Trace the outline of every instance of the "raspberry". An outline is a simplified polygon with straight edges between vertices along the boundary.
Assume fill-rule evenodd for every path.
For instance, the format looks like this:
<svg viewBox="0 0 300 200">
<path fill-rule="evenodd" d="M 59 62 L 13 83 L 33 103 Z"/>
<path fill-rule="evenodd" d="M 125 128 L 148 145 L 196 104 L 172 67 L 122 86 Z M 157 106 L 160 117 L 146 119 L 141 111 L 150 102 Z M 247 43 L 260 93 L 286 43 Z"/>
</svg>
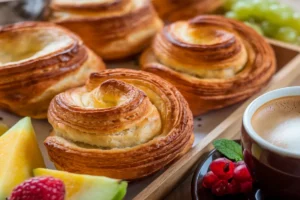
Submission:
<svg viewBox="0 0 300 200">
<path fill-rule="evenodd" d="M 252 181 L 248 181 L 246 182 L 240 183 L 241 188 L 240 191 L 242 193 L 248 193 L 252 191 L 252 187 L 253 185 Z"/>
<path fill-rule="evenodd" d="M 211 171 L 207 173 L 203 178 L 202 184 L 204 188 L 208 188 L 208 189 L 212 188 L 213 185 L 218 181 L 219 181 L 218 177 Z"/>
<path fill-rule="evenodd" d="M 220 179 L 224 180 L 228 180 L 233 177 L 234 165 L 235 164 L 231 161 L 225 158 L 220 158 L 213 161 L 210 166 L 211 171 Z"/>
<path fill-rule="evenodd" d="M 237 167 L 241 165 L 245 165 L 245 162 L 243 161 L 239 161 L 233 164 L 235 164 L 235 167 Z"/>
<path fill-rule="evenodd" d="M 63 183 L 61 180 L 53 178 L 54 177 L 36 177 L 28 180 L 27 180 L 16 187 L 14 189 L 9 199 L 10 200 L 64 200 L 65 192 L 65 188 Z"/>
<path fill-rule="evenodd" d="M 219 181 L 213 185 L 212 189 L 212 193 L 217 196 L 223 196 L 227 194 L 227 181 L 223 180 L 221 180 Z"/>
<path fill-rule="evenodd" d="M 253 184 L 251 175 L 244 161 L 240 161 L 235 163 L 225 158 L 220 158 L 213 161 L 210 165 L 211 172 L 209 172 L 203 177 L 202 184 L 204 188 L 211 189 L 212 193 L 217 196 L 222 196 L 230 194 L 234 195 L 241 193 L 248 193 L 252 191 Z"/>
<path fill-rule="evenodd" d="M 240 183 L 233 179 L 229 184 L 228 182 L 227 189 L 228 194 L 234 194 L 232 195 L 237 194 L 240 192 Z"/>
<path fill-rule="evenodd" d="M 252 181 L 252 178 L 248 169 L 246 166 L 247 165 L 241 165 L 237 167 L 234 170 L 233 176 L 235 180 L 239 181 L 240 182 Z"/>
</svg>

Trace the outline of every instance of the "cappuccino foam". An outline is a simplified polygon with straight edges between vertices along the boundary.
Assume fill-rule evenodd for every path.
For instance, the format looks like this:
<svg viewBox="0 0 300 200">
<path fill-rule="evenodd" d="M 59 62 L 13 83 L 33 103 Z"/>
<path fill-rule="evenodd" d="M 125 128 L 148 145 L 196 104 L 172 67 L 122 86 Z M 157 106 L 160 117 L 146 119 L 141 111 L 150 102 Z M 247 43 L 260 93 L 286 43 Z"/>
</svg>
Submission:
<svg viewBox="0 0 300 200">
<path fill-rule="evenodd" d="M 258 109 L 254 114 L 252 118 L 252 126 L 256 132 L 258 134 L 264 139 L 269 142 L 279 147 L 284 148 L 290 151 L 295 152 L 300 152 L 300 96 L 293 96 L 289 97 L 285 97 L 273 100 L 265 104 Z"/>
</svg>

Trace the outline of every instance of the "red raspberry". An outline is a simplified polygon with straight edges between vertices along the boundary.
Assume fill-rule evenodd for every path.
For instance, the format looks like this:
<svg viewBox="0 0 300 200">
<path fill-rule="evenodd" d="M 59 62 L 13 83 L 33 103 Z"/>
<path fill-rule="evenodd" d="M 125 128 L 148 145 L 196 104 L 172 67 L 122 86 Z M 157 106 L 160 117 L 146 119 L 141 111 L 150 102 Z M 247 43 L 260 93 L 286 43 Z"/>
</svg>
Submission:
<svg viewBox="0 0 300 200">
<path fill-rule="evenodd" d="M 234 173 L 233 175 L 234 179 L 240 182 L 252 181 L 252 178 L 248 169 L 246 166 L 247 165 L 241 165 L 239 166 L 234 169 Z"/>
<path fill-rule="evenodd" d="M 228 194 L 234 194 L 232 195 L 237 194 L 240 192 L 240 183 L 233 179 L 229 184 L 228 182 L 227 190 Z"/>
<path fill-rule="evenodd" d="M 245 162 L 243 161 L 239 161 L 234 163 L 235 165 L 235 167 L 237 167 L 241 165 L 245 165 Z"/>
<path fill-rule="evenodd" d="M 223 196 L 227 194 L 227 183 L 228 185 L 227 181 L 223 180 L 221 180 L 219 181 L 213 185 L 212 189 L 212 193 L 217 196 Z"/>
<path fill-rule="evenodd" d="M 240 183 L 241 188 L 240 191 L 242 193 L 248 193 L 252 191 L 253 184 L 252 181 L 248 181 L 246 182 Z"/>
<path fill-rule="evenodd" d="M 202 184 L 204 188 L 208 188 L 208 189 L 212 188 L 213 185 L 218 181 L 219 181 L 218 177 L 211 171 L 207 173 L 203 178 Z"/>
<path fill-rule="evenodd" d="M 28 180 L 27 180 L 16 187 L 14 189 L 9 199 L 10 200 L 64 200 L 65 192 L 65 188 L 63 183 L 61 180 L 53 178 L 54 177 L 36 177 Z"/>
<path fill-rule="evenodd" d="M 210 168 L 211 170 L 219 179 L 228 180 L 233 177 L 234 165 L 235 164 L 231 161 L 225 158 L 220 158 L 215 160 L 211 163 Z"/>
</svg>

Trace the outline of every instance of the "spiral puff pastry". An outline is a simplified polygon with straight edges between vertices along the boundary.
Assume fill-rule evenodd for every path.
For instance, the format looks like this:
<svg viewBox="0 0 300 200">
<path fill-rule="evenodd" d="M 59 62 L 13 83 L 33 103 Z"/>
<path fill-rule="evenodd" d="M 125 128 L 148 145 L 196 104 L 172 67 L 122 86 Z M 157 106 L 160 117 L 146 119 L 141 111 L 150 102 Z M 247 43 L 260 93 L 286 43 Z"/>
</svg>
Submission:
<svg viewBox="0 0 300 200">
<path fill-rule="evenodd" d="M 150 73 L 125 69 L 115 69 L 92 74 L 86 86 L 70 90 L 56 96 L 51 103 L 48 115 L 49 121 L 55 131 L 44 142 L 48 150 L 49 156 L 58 169 L 79 173 L 108 176 L 114 178 L 131 180 L 144 177 L 157 171 L 188 151 L 191 147 L 194 139 L 192 114 L 185 99 L 175 87 L 158 77 Z"/>
<path fill-rule="evenodd" d="M 152 39 L 156 32 L 162 28 L 162 23 L 151 4 L 148 0 L 87 0 L 83 1 L 63 0 L 52 0 L 50 5 L 51 11 L 49 16 L 49 20 L 64 26 L 77 33 L 83 39 L 86 44 L 90 47 L 104 59 L 109 60 L 122 59 L 133 55 L 140 52 L 146 47 L 150 45 Z"/>
<path fill-rule="evenodd" d="M 223 4 L 223 0 L 152 0 L 152 2 L 156 10 L 161 18 L 167 22 L 172 22 L 180 20 L 186 20 L 201 14 L 206 14 L 216 12 Z"/>
<path fill-rule="evenodd" d="M 8 26 L 0 27 L 0 108 L 9 110 L 19 115 L 37 118 L 46 118 L 47 114 L 47 110 L 51 100 L 55 95 L 70 88 L 83 85 L 88 78 L 91 72 L 97 72 L 105 69 L 105 66 L 100 58 L 87 48 L 78 37 L 66 29 L 50 23 L 27 22 Z"/>
<path fill-rule="evenodd" d="M 269 44 L 257 32 L 241 22 L 219 16 L 206 15 L 195 18 L 189 21 L 179 21 L 165 27 L 156 37 L 154 41 L 153 46 L 144 52 L 140 60 L 143 70 L 157 74 L 175 85 L 187 100 L 194 115 L 198 115 L 214 109 L 221 108 L 241 101 L 249 97 L 259 90 L 270 80 L 276 69 L 276 63 L 274 53 Z"/>
</svg>

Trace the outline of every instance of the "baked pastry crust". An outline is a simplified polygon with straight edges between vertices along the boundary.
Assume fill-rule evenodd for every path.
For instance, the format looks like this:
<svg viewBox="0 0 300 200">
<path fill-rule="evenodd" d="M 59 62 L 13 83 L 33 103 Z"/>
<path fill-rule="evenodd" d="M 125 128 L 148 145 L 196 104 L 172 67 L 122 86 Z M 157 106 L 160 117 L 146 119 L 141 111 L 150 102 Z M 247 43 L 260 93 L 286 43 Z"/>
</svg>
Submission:
<svg viewBox="0 0 300 200">
<path fill-rule="evenodd" d="M 105 60 L 111 60 L 122 59 L 137 54 L 150 44 L 153 37 L 163 26 L 161 22 L 149 0 L 111 0 L 93 1 L 89 0 L 77 2 L 69 0 L 52 0 L 50 4 L 50 14 L 47 18 L 51 21 L 64 26 L 78 34 L 83 39 L 86 44 Z"/>
<path fill-rule="evenodd" d="M 241 101 L 249 97 L 261 89 L 270 80 L 276 69 L 276 62 L 274 53 L 270 45 L 255 31 L 241 22 L 220 16 L 207 15 L 203 15 L 188 21 L 180 21 L 166 26 L 156 37 L 151 48 L 147 49 L 142 55 L 140 61 L 143 70 L 157 74 L 175 85 L 187 100 L 194 115 L 196 116 L 208 111 L 225 107 Z"/>
<path fill-rule="evenodd" d="M 93 73 L 85 87 L 72 89 L 58 95 L 52 100 L 48 113 L 48 119 L 54 131 L 44 142 L 48 150 L 49 156 L 58 169 L 79 173 L 108 176 L 114 178 L 130 180 L 137 179 L 150 175 L 159 170 L 185 153 L 191 148 L 194 139 L 192 114 L 185 99 L 175 87 L 158 77 L 150 73 L 126 69 L 104 70 L 100 73 Z"/>
<path fill-rule="evenodd" d="M 180 20 L 186 20 L 199 15 L 212 13 L 218 10 L 223 4 L 223 0 L 152 0 L 152 2 L 157 12 L 162 19 L 167 22 L 174 22 Z"/>
<path fill-rule="evenodd" d="M 101 59 L 88 49 L 76 35 L 65 29 L 56 25 L 50 23 L 32 22 L 24 22 L 8 26 L 0 27 L 0 108 L 8 110 L 22 116 L 30 116 L 34 118 L 47 118 L 47 110 L 51 100 L 55 95 L 70 88 L 79 86 L 84 84 L 91 72 L 97 72 L 106 68 Z"/>
</svg>

